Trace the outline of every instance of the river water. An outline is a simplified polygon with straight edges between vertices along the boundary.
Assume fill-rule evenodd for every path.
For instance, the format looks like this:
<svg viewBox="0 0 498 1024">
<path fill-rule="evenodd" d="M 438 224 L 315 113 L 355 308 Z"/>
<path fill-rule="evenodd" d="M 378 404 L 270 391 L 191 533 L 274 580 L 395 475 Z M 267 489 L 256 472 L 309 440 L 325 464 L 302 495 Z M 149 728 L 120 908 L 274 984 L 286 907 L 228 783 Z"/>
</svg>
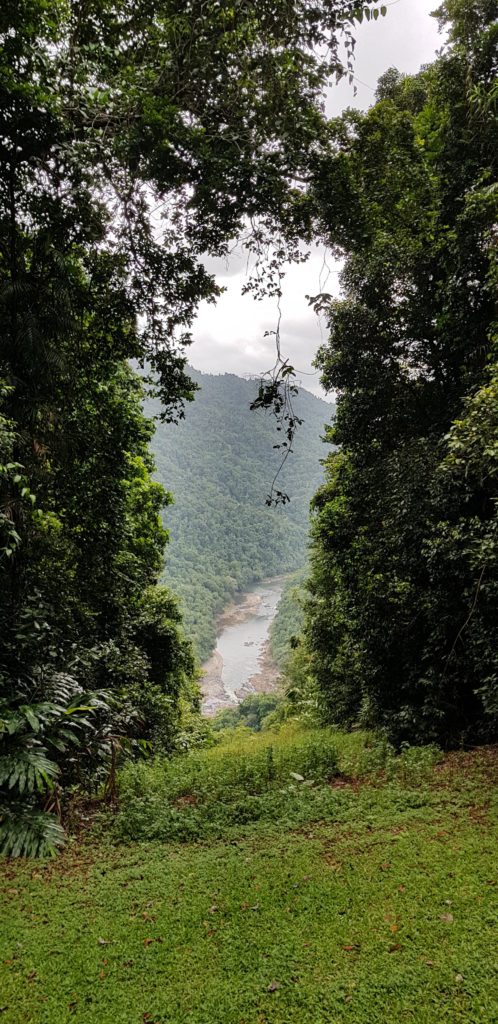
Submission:
<svg viewBox="0 0 498 1024">
<path fill-rule="evenodd" d="M 250 692 L 266 692 L 275 688 L 278 672 L 269 654 L 268 645 L 269 629 L 275 615 L 284 584 L 283 578 L 277 578 L 254 586 L 229 607 L 221 618 L 216 650 L 204 668 L 202 684 L 204 714 L 211 715 L 221 708 L 233 706 Z"/>
</svg>

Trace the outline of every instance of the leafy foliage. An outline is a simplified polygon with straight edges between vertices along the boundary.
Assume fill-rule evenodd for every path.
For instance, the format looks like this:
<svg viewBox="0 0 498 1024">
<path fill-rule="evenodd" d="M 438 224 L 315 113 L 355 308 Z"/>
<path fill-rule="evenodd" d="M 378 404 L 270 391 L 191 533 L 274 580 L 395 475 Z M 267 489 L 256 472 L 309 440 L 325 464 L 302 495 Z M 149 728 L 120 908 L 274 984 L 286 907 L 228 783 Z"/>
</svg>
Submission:
<svg viewBox="0 0 498 1024">
<path fill-rule="evenodd" d="M 58 810 L 60 789 L 58 783 L 62 768 L 69 772 L 75 761 L 75 750 L 95 738 L 90 718 L 106 704 L 95 696 L 84 695 L 74 679 L 60 673 L 37 688 L 46 699 L 36 701 L 35 690 L 27 687 L 9 700 L 4 697 L 0 703 L 0 734 L 1 738 L 0 773 L 0 837 L 2 843 L 2 854 L 10 856 L 33 856 L 53 853 L 62 842 L 63 831 L 56 818 L 43 814 L 40 808 L 40 799 L 45 801 L 45 809 Z"/>
<path fill-rule="evenodd" d="M 377 104 L 365 115 L 350 110 L 333 126 L 334 152 L 327 174 L 342 176 L 342 197 L 327 188 L 325 172 L 317 186 L 325 224 L 348 258 L 343 276 L 344 298 L 330 306 L 331 339 L 318 356 L 326 385 L 339 391 L 336 425 L 327 438 L 341 449 L 327 458 L 326 482 L 315 498 L 313 563 L 307 625 L 308 653 L 327 719 L 349 725 L 357 721 L 385 727 L 396 742 L 437 740 L 446 744 L 489 739 L 497 735 L 497 653 L 496 354 L 495 298 L 496 148 L 490 91 L 496 68 L 496 3 L 449 2 L 440 11 L 442 19 L 452 18 L 451 43 L 447 53 L 413 79 L 390 70 L 379 83 Z"/>
<path fill-rule="evenodd" d="M 104 785 L 117 749 L 125 750 L 126 741 L 151 740 L 164 747 L 172 747 L 181 720 L 180 693 L 196 703 L 191 650 L 181 634 L 179 615 L 170 594 L 154 587 L 162 562 L 164 535 L 157 518 L 164 499 L 162 489 L 148 477 L 152 464 L 146 447 L 150 432 L 140 410 L 140 389 L 129 370 L 119 366 L 104 380 L 93 377 L 93 392 L 75 357 L 71 387 L 75 404 L 55 406 L 58 432 L 53 436 L 50 412 L 47 424 L 39 415 L 35 429 L 18 414 L 15 442 L 22 470 L 7 481 L 6 502 L 19 540 L 4 551 L 0 603 L 3 625 L 0 659 L 0 689 L 4 719 L 1 764 L 2 817 L 5 827 L 19 807 L 25 839 L 22 852 L 44 851 L 39 832 L 39 808 L 53 804 L 58 812 L 63 808 L 56 793 L 75 785 Z M 27 818 L 19 803 L 34 811 L 34 839 L 27 838 Z M 36 500 L 33 504 L 23 482 L 27 471 L 36 482 Z M 19 839 L 5 846 L 6 850 L 18 851 Z M 47 818 L 50 836 L 56 834 Z M 59 385 L 70 391 L 65 379 Z"/>
<path fill-rule="evenodd" d="M 307 813 L 305 796 L 310 785 L 326 782 L 338 773 L 335 732 L 324 729 L 306 733 L 291 727 L 278 732 L 255 732 L 247 734 L 247 730 L 221 733 L 222 743 L 207 750 L 192 751 L 187 757 L 164 761 L 157 759 L 147 764 L 128 766 L 120 776 L 121 807 L 116 826 L 119 838 L 161 839 L 187 841 L 208 836 L 223 835 L 231 826 L 248 824 L 262 819 L 279 820 L 297 811 L 299 821 L 299 809 Z"/>
<path fill-rule="evenodd" d="M 272 657 L 280 668 L 284 668 L 288 660 L 291 650 L 297 645 L 303 626 L 305 593 L 304 589 L 305 571 L 303 570 L 294 574 L 285 582 L 275 617 L 270 627 L 269 636 Z"/>
<path fill-rule="evenodd" d="M 185 709 L 196 707 L 192 654 L 182 635 L 177 611 L 168 593 L 155 590 L 166 538 L 157 520 L 166 496 L 150 479 L 149 428 L 141 412 L 142 388 L 128 368 L 130 360 L 153 365 L 164 420 L 180 416 L 196 390 L 185 371 L 185 347 L 199 302 L 216 299 L 218 289 L 201 258 L 226 253 L 234 236 L 249 227 L 248 245 L 257 253 L 256 292 L 278 292 L 282 261 L 301 258 L 298 241 L 309 223 L 295 178 L 305 172 L 311 142 L 321 149 L 325 135 L 320 96 L 332 70 L 341 71 L 337 39 L 342 30 L 350 53 L 355 4 L 347 0 L 335 3 L 246 3 L 233 7 L 205 0 L 163 4 L 152 0 L 91 0 L 80 5 L 52 0 L 5 0 L 0 11 L 0 314 L 1 320 L 0 387 L 0 696 L 17 714 L 19 693 L 25 706 L 49 705 L 54 680 L 70 676 L 81 692 L 109 692 L 111 696 L 86 727 L 100 739 L 91 758 L 85 742 L 71 760 L 53 756 L 59 786 L 71 785 L 75 776 L 100 782 L 109 757 L 113 773 L 117 743 L 140 738 L 171 748 Z M 18 735 L 18 769 L 5 767 L 5 784 L 48 787 L 54 780 L 39 748 L 33 712 L 26 755 Z M 20 770 L 25 756 L 31 765 L 28 775 Z"/>
<path fill-rule="evenodd" d="M 212 722 L 213 733 L 216 733 L 230 729 L 245 728 L 258 732 L 275 722 L 282 699 L 277 693 L 248 694 L 236 707 L 219 710 Z"/>
</svg>

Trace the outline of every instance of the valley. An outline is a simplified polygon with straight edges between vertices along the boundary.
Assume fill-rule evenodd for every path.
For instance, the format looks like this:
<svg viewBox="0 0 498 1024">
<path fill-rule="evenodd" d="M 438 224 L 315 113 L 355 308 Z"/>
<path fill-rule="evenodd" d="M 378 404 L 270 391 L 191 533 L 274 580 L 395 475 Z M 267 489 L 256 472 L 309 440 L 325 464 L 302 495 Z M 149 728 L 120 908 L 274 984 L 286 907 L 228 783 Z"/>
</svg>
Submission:
<svg viewBox="0 0 498 1024">
<path fill-rule="evenodd" d="M 203 697 L 202 711 L 206 716 L 211 717 L 219 710 L 236 704 L 250 693 L 266 693 L 276 689 L 279 676 L 279 670 L 270 652 L 269 629 L 276 615 L 284 584 L 281 577 L 256 585 L 229 605 L 218 621 L 218 633 L 215 651 L 204 665 L 201 686 Z"/>
<path fill-rule="evenodd" d="M 303 421 L 297 430 L 292 452 L 279 477 L 278 487 L 290 497 L 287 504 L 269 508 L 264 502 L 282 457 L 274 446 L 279 440 L 276 421 L 269 413 L 249 409 L 257 390 L 257 382 L 229 374 L 203 374 L 189 366 L 189 372 L 200 391 L 178 424 L 161 423 L 157 418 L 161 409 L 157 399 L 150 399 L 144 404 L 147 417 L 156 417 L 151 447 L 156 466 L 156 478 L 173 496 L 173 502 L 164 509 L 163 522 L 169 534 L 163 580 L 180 599 L 187 633 L 193 639 L 200 662 L 206 662 L 216 647 L 217 621 L 231 603 L 258 582 L 294 572 L 305 566 L 308 558 L 310 500 L 323 480 L 324 426 L 333 419 L 336 407 L 301 388 L 295 402 L 295 414 Z"/>
</svg>

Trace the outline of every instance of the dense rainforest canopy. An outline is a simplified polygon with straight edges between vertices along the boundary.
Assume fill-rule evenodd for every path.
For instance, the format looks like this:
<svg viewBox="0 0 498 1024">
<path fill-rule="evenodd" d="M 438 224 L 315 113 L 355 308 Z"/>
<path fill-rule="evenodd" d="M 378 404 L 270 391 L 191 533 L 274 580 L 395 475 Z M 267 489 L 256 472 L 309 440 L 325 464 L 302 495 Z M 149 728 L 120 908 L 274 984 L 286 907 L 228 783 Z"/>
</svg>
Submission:
<svg viewBox="0 0 498 1024">
<path fill-rule="evenodd" d="M 496 738 L 498 729 L 498 380 L 496 311 L 497 133 L 497 4 L 491 0 L 448 0 L 439 14 L 452 19 L 448 52 L 416 76 L 407 78 L 391 69 L 379 82 L 376 104 L 365 114 L 350 110 L 330 126 L 335 148 L 316 198 L 332 242 L 347 258 L 342 278 L 344 298 L 327 306 L 331 335 L 318 357 L 326 386 L 338 390 L 337 420 L 328 438 L 341 449 L 327 459 L 327 480 L 314 501 L 314 554 L 308 613 L 306 670 L 316 680 L 327 718 L 339 723 L 383 726 L 396 741 L 437 741 L 449 744 Z"/>
<path fill-rule="evenodd" d="M 357 4 L 349 2 L 243 2 L 229 6 L 210 0 L 177 3 L 166 0 L 5 0 L 0 9 L 0 291 L 1 298 L 0 401 L 0 652 L 2 831 L 7 852 L 41 851 L 58 840 L 58 825 L 41 810 L 57 810 L 69 785 L 105 778 L 112 798 L 116 754 L 132 739 L 172 747 L 180 726 L 182 703 L 192 703 L 192 654 L 180 631 L 175 603 L 157 584 L 165 538 L 157 518 L 165 496 L 150 480 L 149 431 L 140 408 L 141 390 L 128 367 L 129 360 L 148 361 L 157 375 L 164 418 L 173 418 L 195 389 L 185 372 L 184 346 L 199 300 L 216 298 L 217 286 L 205 270 L 200 256 L 225 253 L 233 237 L 243 231 L 260 258 L 254 288 L 278 289 L 281 259 L 299 257 L 298 238 L 307 231 L 300 180 L 307 176 L 309 149 L 320 153 L 327 144 L 321 97 L 324 85 L 338 65 L 337 40 L 342 28 L 346 42 Z"/>
</svg>

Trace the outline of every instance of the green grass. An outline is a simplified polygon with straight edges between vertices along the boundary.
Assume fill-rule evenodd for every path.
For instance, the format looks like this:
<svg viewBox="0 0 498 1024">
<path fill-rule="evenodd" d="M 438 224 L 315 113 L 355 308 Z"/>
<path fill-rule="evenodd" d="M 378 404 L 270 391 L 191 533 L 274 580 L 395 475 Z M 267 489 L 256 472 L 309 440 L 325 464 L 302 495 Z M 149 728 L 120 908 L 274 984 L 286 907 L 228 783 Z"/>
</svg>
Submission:
<svg viewBox="0 0 498 1024">
<path fill-rule="evenodd" d="M 196 839 L 222 837 L 233 827 L 237 828 L 255 822 L 279 821 L 289 826 L 327 814 L 331 791 L 326 782 L 338 774 L 337 733 L 329 729 L 302 730 L 292 725 L 277 732 L 253 733 L 245 729 L 229 734 L 222 743 L 210 749 L 195 751 L 185 757 L 131 765 L 120 775 L 121 811 L 115 823 L 115 834 L 122 839 L 158 839 L 170 841 L 191 841 Z M 352 741 L 359 749 L 364 747 L 363 736 Z"/>
<path fill-rule="evenodd" d="M 120 776 L 121 809 L 112 826 L 115 837 L 122 840 L 190 841 L 219 838 L 268 829 L 270 823 L 289 829 L 322 819 L 330 820 L 350 810 L 349 796 L 342 803 L 329 783 L 339 777 L 371 778 L 381 771 L 384 779 L 411 787 L 411 801 L 419 802 L 424 781 L 440 754 L 433 748 L 410 748 L 400 758 L 384 743 L 366 733 L 342 734 L 331 728 L 304 728 L 297 723 L 290 723 L 277 731 L 253 733 L 245 729 L 228 732 L 221 744 L 211 749 L 198 750 L 185 757 L 130 765 Z"/>
<path fill-rule="evenodd" d="M 276 818 L 228 826 L 224 839 L 178 844 L 141 842 L 113 847 L 108 842 L 75 842 L 60 859 L 47 863 L 3 863 L 1 879 L 3 902 L 0 1002 L 2 1024 L 326 1024 L 496 1024 L 498 1020 L 496 933 L 498 923 L 496 750 L 456 754 L 435 765 L 433 752 L 411 751 L 396 761 L 375 747 L 365 750 L 364 737 L 334 737 L 337 762 L 364 780 L 309 787 L 295 783 L 314 816 L 316 793 L 327 787 L 331 801 L 326 819 L 289 828 Z M 218 777 L 219 792 L 229 793 L 222 780 L 235 769 L 226 748 L 212 753 L 207 764 L 226 764 Z M 169 799 L 179 800 L 176 785 L 189 769 L 184 761 L 167 783 Z M 280 745 L 305 747 L 304 738 L 286 734 Z M 266 741 L 258 738 L 253 754 L 259 765 Z M 382 777 L 375 773 L 383 759 Z"/>
</svg>

